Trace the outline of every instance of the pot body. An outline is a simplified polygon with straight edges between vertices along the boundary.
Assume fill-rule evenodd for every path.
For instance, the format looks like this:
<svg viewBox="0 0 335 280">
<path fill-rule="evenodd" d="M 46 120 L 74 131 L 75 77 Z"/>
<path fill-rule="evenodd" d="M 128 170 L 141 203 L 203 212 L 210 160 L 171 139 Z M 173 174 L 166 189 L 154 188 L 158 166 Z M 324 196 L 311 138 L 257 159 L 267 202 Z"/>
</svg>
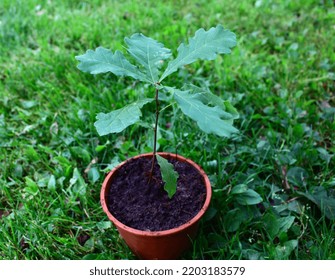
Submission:
<svg viewBox="0 0 335 280">
<path fill-rule="evenodd" d="M 186 250 L 191 246 L 192 240 L 196 235 L 199 222 L 202 217 L 209 206 L 212 193 L 210 182 L 205 172 L 196 164 L 192 161 L 176 154 L 166 153 L 157 153 L 165 158 L 174 158 L 179 161 L 183 161 L 188 163 L 198 170 L 202 177 L 206 188 L 206 196 L 205 203 L 196 216 L 186 223 L 176 228 L 162 231 L 143 231 L 129 227 L 118 220 L 109 212 L 106 201 L 109 190 L 115 171 L 128 161 L 128 159 L 109 172 L 104 181 L 102 186 L 100 198 L 103 209 L 106 214 L 116 227 L 122 237 L 133 252 L 137 256 L 141 259 L 176 259 Z M 152 157 L 152 153 L 144 154 L 133 157 L 132 160 L 141 157 Z"/>
</svg>

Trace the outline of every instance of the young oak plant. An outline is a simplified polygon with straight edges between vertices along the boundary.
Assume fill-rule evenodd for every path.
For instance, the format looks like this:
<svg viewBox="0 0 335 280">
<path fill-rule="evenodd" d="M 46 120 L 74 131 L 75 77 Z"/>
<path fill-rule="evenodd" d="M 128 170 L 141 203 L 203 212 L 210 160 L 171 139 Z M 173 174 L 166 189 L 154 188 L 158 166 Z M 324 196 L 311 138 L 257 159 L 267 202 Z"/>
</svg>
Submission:
<svg viewBox="0 0 335 280">
<path fill-rule="evenodd" d="M 234 119 L 238 118 L 238 113 L 229 101 L 223 100 L 209 91 L 192 85 L 178 89 L 167 85 L 163 82 L 165 78 L 172 74 L 182 67 L 198 60 L 214 60 L 218 54 L 229 54 L 236 43 L 236 35 L 221 25 L 206 30 L 202 28 L 196 31 L 194 37 L 190 38 L 187 44 L 181 43 L 178 48 L 176 57 L 171 59 L 172 54 L 170 49 L 166 48 L 163 44 L 140 33 L 133 34 L 130 38 L 125 38 L 127 52 L 133 59 L 137 65 L 132 64 L 118 49 L 114 53 L 110 50 L 102 47 L 97 48 L 75 57 L 80 62 L 78 67 L 81 71 L 93 74 L 97 74 L 110 72 L 118 76 L 127 76 L 151 85 L 155 91 L 155 98 L 144 98 L 117 110 L 107 113 L 99 113 L 96 118 L 95 126 L 100 137 L 111 133 L 118 133 L 140 120 L 142 107 L 146 104 L 155 101 L 156 106 L 154 132 L 154 141 L 152 165 L 150 173 L 150 181 L 156 159 L 159 165 L 162 177 L 165 184 L 164 188 L 171 199 L 176 191 L 178 174 L 166 159 L 158 155 L 156 146 L 159 114 L 160 110 L 159 106 L 160 92 L 169 93 L 184 114 L 194 120 L 202 131 L 215 134 L 222 137 L 229 137 L 238 131 L 233 125 Z M 161 71 L 164 61 L 169 60 L 164 71 Z"/>
</svg>

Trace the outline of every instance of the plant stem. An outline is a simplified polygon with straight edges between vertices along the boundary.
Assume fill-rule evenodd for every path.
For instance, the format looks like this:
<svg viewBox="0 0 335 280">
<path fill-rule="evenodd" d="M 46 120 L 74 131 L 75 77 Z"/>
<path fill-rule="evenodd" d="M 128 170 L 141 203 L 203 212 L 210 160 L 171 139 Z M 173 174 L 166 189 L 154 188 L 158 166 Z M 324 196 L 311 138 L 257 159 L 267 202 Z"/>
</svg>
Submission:
<svg viewBox="0 0 335 280">
<path fill-rule="evenodd" d="M 154 140 L 153 151 L 153 155 L 151 169 L 149 178 L 149 182 L 150 182 L 153 174 L 153 172 L 155 161 L 157 150 L 156 141 L 157 143 L 157 132 L 158 128 L 159 110 L 159 90 L 160 89 L 156 88 L 155 98 L 156 104 L 156 114 L 154 130 Z"/>
</svg>

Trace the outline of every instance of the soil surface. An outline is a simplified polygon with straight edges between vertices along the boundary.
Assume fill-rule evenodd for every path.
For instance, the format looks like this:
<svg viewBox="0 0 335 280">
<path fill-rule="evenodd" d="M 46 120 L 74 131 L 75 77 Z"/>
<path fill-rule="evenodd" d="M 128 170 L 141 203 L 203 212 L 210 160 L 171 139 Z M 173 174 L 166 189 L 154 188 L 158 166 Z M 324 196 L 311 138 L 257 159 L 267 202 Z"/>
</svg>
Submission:
<svg viewBox="0 0 335 280">
<path fill-rule="evenodd" d="M 174 158 L 168 159 L 174 166 L 179 175 L 176 194 L 170 200 L 164 189 L 164 183 L 162 180 L 157 162 L 154 169 L 154 174 L 149 184 L 149 173 L 151 168 L 152 158 L 148 157 L 129 161 L 118 170 L 111 185 L 107 200 L 109 210 L 119 221 L 128 226 L 137 229 L 148 231 L 158 231 L 170 229 L 180 226 L 194 217 L 200 210 L 204 204 L 206 196 L 206 191 L 204 182 L 201 176 L 195 168 L 187 163 L 177 161 Z"/>
</svg>

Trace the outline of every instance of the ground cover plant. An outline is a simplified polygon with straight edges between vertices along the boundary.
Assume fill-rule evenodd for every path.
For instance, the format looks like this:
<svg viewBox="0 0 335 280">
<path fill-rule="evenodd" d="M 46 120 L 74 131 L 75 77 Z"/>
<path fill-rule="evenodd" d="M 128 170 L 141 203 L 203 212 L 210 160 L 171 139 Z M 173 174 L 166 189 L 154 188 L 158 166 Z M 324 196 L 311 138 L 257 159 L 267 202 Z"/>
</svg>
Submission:
<svg viewBox="0 0 335 280">
<path fill-rule="evenodd" d="M 121 108 L 137 99 L 139 91 L 144 97 L 148 87 L 124 78 L 86 75 L 77 70 L 74 56 L 101 45 L 113 49 L 122 49 L 123 37 L 140 32 L 163 42 L 165 46 L 171 48 L 193 34 L 201 27 L 207 29 L 220 23 L 238 35 L 237 45 L 232 54 L 214 62 L 197 62 L 177 71 L 178 80 L 171 75 L 165 80 L 177 87 L 189 82 L 205 89 L 209 80 L 211 92 L 230 101 L 241 114 L 235 125 L 242 132 L 233 139 L 218 139 L 214 136 L 200 133 L 193 120 L 182 117 L 170 107 L 166 109 L 168 113 L 161 121 L 158 150 L 176 152 L 197 161 L 210 176 L 213 186 L 213 199 L 209 213 L 203 222 L 192 250 L 182 257 L 190 259 L 335 259 L 334 235 L 335 111 L 335 51 L 335 9 L 333 1 L 191 1 L 142 1 L 138 3 L 131 1 L 4 1 L 0 5 L 0 220 L 0 259 L 130 259 L 134 258 L 104 214 L 99 203 L 99 192 L 104 173 L 127 157 L 152 150 L 153 142 L 147 135 L 147 129 L 140 124 L 127 128 L 122 134 L 100 137 L 93 126 L 96 114 Z M 144 117 L 144 122 L 153 123 L 153 119 Z M 200 72 L 205 79 L 196 78 Z M 171 126 L 177 132 L 171 135 Z"/>
</svg>

